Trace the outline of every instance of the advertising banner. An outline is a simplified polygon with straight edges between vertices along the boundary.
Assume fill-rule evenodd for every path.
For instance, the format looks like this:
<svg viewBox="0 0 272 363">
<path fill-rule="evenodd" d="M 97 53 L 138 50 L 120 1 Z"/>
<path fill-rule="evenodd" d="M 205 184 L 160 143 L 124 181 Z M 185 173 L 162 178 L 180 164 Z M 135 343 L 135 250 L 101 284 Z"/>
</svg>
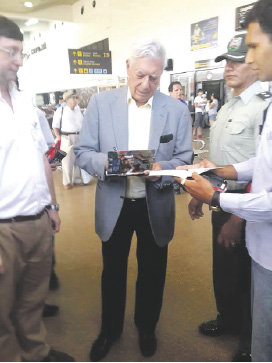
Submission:
<svg viewBox="0 0 272 363">
<path fill-rule="evenodd" d="M 191 49 L 192 51 L 201 49 L 205 48 L 216 47 L 218 42 L 218 17 L 214 17 L 206 20 L 201 21 L 197 23 L 191 24 Z"/>
<path fill-rule="evenodd" d="M 235 31 L 239 31 L 243 29 L 243 27 L 242 26 L 245 19 L 245 17 L 248 11 L 252 9 L 255 3 L 255 2 L 250 4 L 236 8 L 235 26 Z"/>
</svg>

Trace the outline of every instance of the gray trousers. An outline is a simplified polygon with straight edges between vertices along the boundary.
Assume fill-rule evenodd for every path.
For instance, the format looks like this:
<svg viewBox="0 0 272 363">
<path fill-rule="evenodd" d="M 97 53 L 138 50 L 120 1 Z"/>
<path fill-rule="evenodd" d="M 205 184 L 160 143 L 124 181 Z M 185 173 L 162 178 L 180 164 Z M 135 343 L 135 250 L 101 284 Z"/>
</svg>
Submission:
<svg viewBox="0 0 272 363">
<path fill-rule="evenodd" d="M 253 260 L 252 261 L 252 360 L 262 362 L 272 362 L 272 271 L 264 268 Z"/>
<path fill-rule="evenodd" d="M 49 280 L 52 258 L 52 229 L 48 214 L 44 213 L 40 219 L 29 221 L 5 223 L 0 223 L 0 254 L 3 261 L 4 271 L 0 275 L 0 361 L 40 361 L 46 357 L 50 348 L 45 342 L 45 329 L 42 320 L 42 313 L 45 299 L 48 292 Z"/>
</svg>

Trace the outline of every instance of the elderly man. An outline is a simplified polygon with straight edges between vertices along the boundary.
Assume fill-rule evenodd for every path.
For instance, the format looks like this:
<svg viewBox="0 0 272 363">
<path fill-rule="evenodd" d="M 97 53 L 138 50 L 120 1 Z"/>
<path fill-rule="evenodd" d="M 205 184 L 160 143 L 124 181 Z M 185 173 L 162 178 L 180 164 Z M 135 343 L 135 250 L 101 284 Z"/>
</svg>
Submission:
<svg viewBox="0 0 272 363">
<path fill-rule="evenodd" d="M 74 145 L 78 139 L 80 131 L 82 126 L 82 122 L 83 116 L 78 105 L 77 97 L 72 91 L 68 91 L 63 94 L 63 100 L 66 102 L 64 106 L 58 108 L 55 113 L 53 119 L 52 127 L 57 139 L 61 141 L 61 149 L 67 153 L 67 154 L 62 161 L 63 183 L 64 189 L 71 189 L 73 186 L 73 184 L 82 184 L 81 176 L 79 168 L 75 164 L 75 157 L 73 149 Z"/>
<path fill-rule="evenodd" d="M 213 240 L 213 275 L 214 291 L 218 315 L 216 319 L 200 324 L 199 329 L 202 334 L 210 336 L 217 336 L 230 333 L 239 333 L 239 349 L 233 359 L 235 361 L 242 361 L 250 359 L 251 345 L 250 281 L 250 259 L 245 244 L 245 221 L 229 213 L 223 211 L 219 213 L 212 212 Z M 227 85 L 232 88 L 232 99 L 222 107 L 218 114 L 217 119 L 210 132 L 210 159 L 215 163 L 221 165 L 227 165 L 244 161 L 255 156 L 258 138 L 260 120 L 264 110 L 268 106 L 271 94 L 263 92 L 261 85 L 257 78 L 257 74 L 245 61 L 247 49 L 245 42 L 245 34 L 239 34 L 232 38 L 228 45 L 226 53 L 217 57 L 214 61 L 219 62 L 225 59 L 226 63 L 224 73 L 224 77 Z M 228 186 L 228 193 L 246 193 L 248 184 L 231 181 Z M 201 215 L 201 203 L 193 199 L 189 205 L 189 211 L 193 220 Z M 235 244 L 229 244 L 233 239 L 237 240 Z"/>
<path fill-rule="evenodd" d="M 250 193 L 244 194 L 230 194 L 215 192 L 209 182 L 197 174 L 193 174 L 194 181 L 186 180 L 185 185 L 190 194 L 208 204 L 215 210 L 224 210 L 246 220 L 246 244 L 252 261 L 252 361 L 272 361 L 272 320 L 271 316 L 272 304 L 272 255 L 271 251 L 272 219 L 272 110 L 271 103 L 264 113 L 263 119 L 260 125 L 260 140 L 256 157 L 241 163 L 226 166 L 216 171 L 217 174 L 227 178 L 243 181 L 252 180 L 252 185 Z M 257 72 L 258 79 L 262 81 L 272 81 L 272 0 L 259 0 L 247 14 L 246 23 L 248 30 L 246 41 L 249 48 L 245 61 Z M 214 166 L 210 161 L 204 161 L 203 166 Z"/>
<path fill-rule="evenodd" d="M 42 321 L 42 313 L 45 299 L 47 295 L 51 268 L 52 252 L 52 225 L 55 232 L 59 231 L 60 223 L 51 172 L 45 153 L 48 149 L 40 127 L 37 113 L 30 100 L 21 92 L 17 90 L 16 83 L 17 73 L 22 63 L 22 44 L 23 36 L 18 26 L 7 18 L 0 16 L 0 126 L 0 240 L 0 361 L 73 361 L 73 358 L 64 353 L 49 349 L 45 341 L 45 331 Z"/>
<path fill-rule="evenodd" d="M 96 192 L 96 231 L 102 241 L 103 266 L 102 281 L 102 320 L 101 333 L 92 346 L 90 357 L 93 361 L 102 359 L 108 352 L 112 344 L 122 334 L 125 311 L 127 264 L 132 235 L 136 231 L 137 243 L 138 277 L 136 286 L 135 323 L 139 331 L 139 342 L 141 351 L 144 356 L 152 356 L 156 350 L 155 328 L 159 318 L 162 302 L 166 271 L 167 255 L 167 246 L 173 236 L 175 207 L 173 191 L 171 185 L 171 178 L 166 177 L 154 180 L 150 177 L 104 177 L 107 166 L 107 153 L 112 150 L 155 150 L 154 169 L 171 169 L 190 161 L 192 154 L 190 116 L 186 106 L 157 91 L 166 60 L 165 51 L 160 42 L 152 40 L 136 44 L 127 63 L 128 87 L 94 95 L 87 109 L 79 142 L 75 149 L 77 164 L 91 174 L 99 177 Z"/>
</svg>

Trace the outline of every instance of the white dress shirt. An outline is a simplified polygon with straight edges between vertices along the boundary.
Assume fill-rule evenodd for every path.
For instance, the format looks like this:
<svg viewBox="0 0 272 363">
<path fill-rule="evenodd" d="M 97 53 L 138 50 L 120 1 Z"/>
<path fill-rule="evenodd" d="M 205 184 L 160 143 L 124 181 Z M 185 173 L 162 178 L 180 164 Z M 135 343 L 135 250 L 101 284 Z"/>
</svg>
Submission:
<svg viewBox="0 0 272 363">
<path fill-rule="evenodd" d="M 32 104 L 31 100 L 26 97 L 23 92 L 19 92 L 15 87 L 10 87 L 10 93 L 13 109 L 8 104 L 0 93 L 0 176 L 0 219 L 4 219 L 14 217 L 20 215 L 34 215 L 38 213 L 47 205 L 51 203 L 51 199 L 45 173 L 44 164 L 44 155 L 48 148 L 42 133 L 36 111 Z"/>
<path fill-rule="evenodd" d="M 45 115 L 39 108 L 36 108 L 42 132 L 46 142 L 48 146 L 50 146 L 54 144 L 54 138 L 51 130 L 49 126 L 49 124 Z"/>
<path fill-rule="evenodd" d="M 82 125 L 83 116 L 81 112 L 79 107 L 75 107 L 73 111 L 69 106 L 64 106 L 64 108 L 60 107 L 56 110 L 53 118 L 52 127 L 60 129 L 60 124 L 61 116 L 62 115 L 62 127 L 61 130 L 64 132 L 69 133 L 80 132 Z M 62 109 L 63 111 L 63 115 L 62 113 Z"/>
<path fill-rule="evenodd" d="M 262 266 L 267 269 L 272 270 L 272 106 L 270 105 L 267 114 L 256 157 L 242 163 L 233 165 L 237 171 L 239 180 L 252 180 L 252 185 L 251 192 L 247 194 L 221 194 L 220 199 L 220 205 L 223 210 L 237 215 L 247 221 L 246 226 L 246 242 L 249 253 L 253 260 Z"/>
<path fill-rule="evenodd" d="M 150 128 L 151 116 L 153 97 L 150 98 L 146 104 L 138 107 L 136 103 L 132 97 L 128 88 L 128 94 L 127 98 L 128 106 L 128 150 L 147 150 L 149 143 Z M 145 178 L 137 176 L 127 177 L 127 181 L 126 198 L 144 198 L 146 194 L 145 185 Z"/>
</svg>

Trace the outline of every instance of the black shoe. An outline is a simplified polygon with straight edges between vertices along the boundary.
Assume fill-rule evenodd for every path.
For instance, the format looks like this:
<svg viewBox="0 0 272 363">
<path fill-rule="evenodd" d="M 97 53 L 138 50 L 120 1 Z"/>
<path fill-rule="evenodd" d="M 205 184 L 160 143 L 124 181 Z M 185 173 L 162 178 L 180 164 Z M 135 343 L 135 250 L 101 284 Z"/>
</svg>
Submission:
<svg viewBox="0 0 272 363">
<path fill-rule="evenodd" d="M 149 334 L 147 333 L 139 332 L 139 344 L 142 355 L 146 357 L 149 357 L 155 354 L 157 347 L 157 340 L 154 332 Z"/>
<path fill-rule="evenodd" d="M 238 334 L 238 329 L 232 328 L 226 328 L 219 319 L 215 319 L 207 322 L 205 322 L 199 325 L 199 330 L 201 334 L 209 336 L 214 337 L 226 334 Z"/>
<path fill-rule="evenodd" d="M 98 337 L 94 342 L 92 345 L 90 353 L 90 360 L 95 362 L 99 361 L 105 357 L 108 353 L 109 352 L 112 345 L 120 336 L 118 336 L 114 338 L 105 336 L 104 334 L 100 333 Z"/>
<path fill-rule="evenodd" d="M 50 290 L 56 290 L 60 288 L 60 285 L 59 280 L 55 272 L 56 271 L 53 271 L 50 276 L 49 287 Z"/>
<path fill-rule="evenodd" d="M 59 312 L 59 307 L 56 305 L 45 304 L 43 310 L 42 316 L 43 318 L 47 317 L 51 317 L 56 316 Z"/>
<path fill-rule="evenodd" d="M 43 362 L 73 362 L 75 361 L 74 358 L 67 354 L 66 353 L 51 349 L 50 350 L 48 354 L 42 361 Z"/>
<path fill-rule="evenodd" d="M 238 351 L 234 356 L 232 360 L 232 362 L 251 362 L 252 360 L 251 354 L 249 352 L 245 351 Z"/>
</svg>

